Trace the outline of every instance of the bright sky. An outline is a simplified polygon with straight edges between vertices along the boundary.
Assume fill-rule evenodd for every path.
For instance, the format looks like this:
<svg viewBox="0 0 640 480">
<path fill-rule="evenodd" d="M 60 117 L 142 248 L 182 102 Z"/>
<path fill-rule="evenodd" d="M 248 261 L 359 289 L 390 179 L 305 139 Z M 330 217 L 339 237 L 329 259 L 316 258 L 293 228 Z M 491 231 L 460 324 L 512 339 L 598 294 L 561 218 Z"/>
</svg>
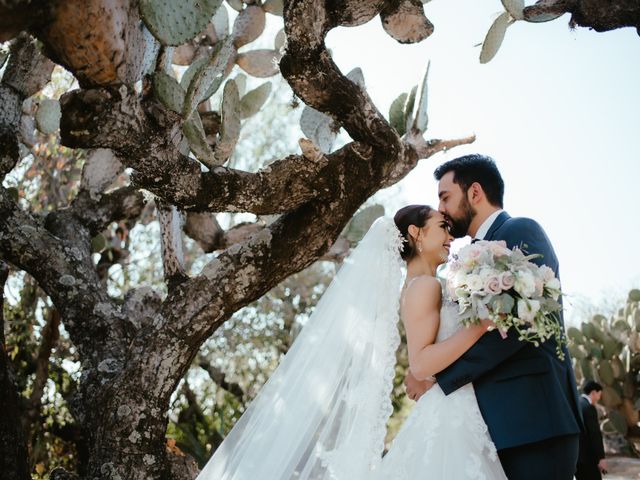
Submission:
<svg viewBox="0 0 640 480">
<path fill-rule="evenodd" d="M 393 99 L 416 84 L 427 61 L 431 59 L 429 125 L 426 138 L 454 138 L 476 133 L 477 142 L 425 160 L 399 184 L 400 188 L 381 196 L 389 214 L 406 203 L 437 203 L 437 188 L 431 172 L 438 164 L 463 154 L 477 152 L 491 155 L 497 162 L 506 184 L 505 207 L 512 216 L 529 216 L 543 225 L 559 256 L 564 290 L 576 299 L 582 296 L 597 302 L 608 296 L 625 294 L 631 286 L 640 287 L 640 249 L 636 246 L 640 237 L 640 155 L 638 151 L 640 131 L 640 38 L 633 28 L 599 34 L 582 28 L 572 31 L 568 27 L 569 15 L 545 24 L 516 23 L 508 29 L 502 48 L 491 62 L 482 66 L 478 60 L 481 43 L 496 13 L 503 10 L 500 0 L 438 0 L 425 4 L 425 10 L 436 29 L 431 37 L 417 45 L 400 45 L 384 33 L 378 18 L 361 27 L 335 30 L 326 39 L 337 64 L 345 73 L 358 65 L 362 68 L 370 96 L 385 116 Z"/>
</svg>

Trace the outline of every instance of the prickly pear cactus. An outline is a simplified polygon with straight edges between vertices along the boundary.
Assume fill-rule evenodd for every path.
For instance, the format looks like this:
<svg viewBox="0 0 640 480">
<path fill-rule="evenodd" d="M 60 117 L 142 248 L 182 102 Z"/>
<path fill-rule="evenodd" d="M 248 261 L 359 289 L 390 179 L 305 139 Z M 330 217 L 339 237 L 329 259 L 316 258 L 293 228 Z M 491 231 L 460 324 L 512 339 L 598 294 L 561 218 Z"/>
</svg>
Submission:
<svg viewBox="0 0 640 480">
<path fill-rule="evenodd" d="M 412 127 L 413 130 L 422 133 L 426 131 L 428 123 L 428 115 L 427 111 L 428 105 L 428 75 L 430 66 L 430 62 L 428 62 L 422 77 L 420 84 L 420 88 L 418 96 L 417 96 L 414 104 L 413 115 L 414 119 Z"/>
<path fill-rule="evenodd" d="M 197 111 L 194 111 L 188 119 L 183 123 L 183 131 L 188 141 L 190 149 L 195 156 L 200 161 L 210 169 L 218 165 L 215 158 L 214 152 L 210 145 L 206 142 L 206 136 L 201 118 Z"/>
<path fill-rule="evenodd" d="M 39 104 L 35 119 L 38 130 L 45 134 L 53 134 L 58 130 L 61 116 L 61 110 L 59 102 L 53 99 L 42 99 Z"/>
<path fill-rule="evenodd" d="M 179 1 L 159 0 L 140 0 L 139 7 L 141 16 L 148 29 L 164 46 L 178 46 L 193 38 L 203 30 L 221 4 L 223 0 L 183 0 Z"/>
<path fill-rule="evenodd" d="M 240 115 L 242 119 L 248 118 L 258 113 L 267 100 L 271 92 L 272 86 L 271 82 L 265 82 L 265 83 L 246 93 L 242 98 L 240 102 Z"/>
<path fill-rule="evenodd" d="M 504 39 L 507 28 L 512 22 L 510 13 L 505 11 L 495 19 L 487 34 L 483 43 L 480 55 L 480 63 L 484 64 L 489 62 L 497 53 Z"/>
<path fill-rule="evenodd" d="M 153 88 L 154 96 L 167 108 L 177 113 L 182 113 L 186 91 L 174 78 L 162 71 L 154 72 L 153 79 Z"/>
<path fill-rule="evenodd" d="M 222 116 L 222 126 L 219 138 L 215 148 L 215 157 L 218 164 L 223 164 L 231 155 L 237 143 L 240 133 L 241 120 L 240 115 L 240 100 L 237 86 L 233 80 L 230 80 L 224 85 L 221 112 Z"/>
<path fill-rule="evenodd" d="M 236 62 L 243 70 L 253 77 L 264 78 L 276 75 L 279 71 L 278 63 L 279 57 L 279 51 L 267 49 L 259 49 L 244 53 L 240 53 L 237 57 Z"/>
<path fill-rule="evenodd" d="M 199 103 L 208 98 L 208 95 L 211 90 L 216 91 L 218 87 L 222 84 L 230 59 L 235 56 L 235 50 L 230 37 L 218 43 L 211 56 L 194 74 L 188 86 L 183 109 L 183 117 L 188 118 Z"/>
<path fill-rule="evenodd" d="M 596 315 L 588 322 L 583 322 L 579 329 L 574 327 L 568 328 L 569 349 L 573 357 L 576 376 L 579 384 L 592 379 L 597 381 L 603 385 L 602 403 L 607 411 L 607 418 L 603 425 L 603 432 L 616 432 L 625 436 L 629 443 L 629 448 L 633 449 L 634 442 L 640 441 L 640 430 L 638 426 L 640 405 L 640 290 L 635 289 L 630 291 L 626 304 L 613 317 L 608 319 L 601 315 Z"/>
<path fill-rule="evenodd" d="M 406 125 L 404 107 L 409 93 L 402 93 L 393 101 L 390 107 L 389 112 L 389 121 L 392 127 L 395 128 L 399 135 L 402 136 L 406 131 Z"/>
</svg>

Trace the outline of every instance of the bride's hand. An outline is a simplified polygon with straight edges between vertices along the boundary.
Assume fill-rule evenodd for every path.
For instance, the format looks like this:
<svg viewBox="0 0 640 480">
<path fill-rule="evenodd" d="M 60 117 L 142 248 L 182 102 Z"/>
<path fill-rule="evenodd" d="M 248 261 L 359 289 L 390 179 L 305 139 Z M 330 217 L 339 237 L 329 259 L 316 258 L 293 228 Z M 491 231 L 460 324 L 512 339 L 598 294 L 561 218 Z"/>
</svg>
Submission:
<svg viewBox="0 0 640 480">
<path fill-rule="evenodd" d="M 405 379 L 404 383 L 408 397 L 416 402 L 426 391 L 428 391 L 435 383 L 428 380 L 421 381 L 415 378 L 409 370 Z"/>
</svg>

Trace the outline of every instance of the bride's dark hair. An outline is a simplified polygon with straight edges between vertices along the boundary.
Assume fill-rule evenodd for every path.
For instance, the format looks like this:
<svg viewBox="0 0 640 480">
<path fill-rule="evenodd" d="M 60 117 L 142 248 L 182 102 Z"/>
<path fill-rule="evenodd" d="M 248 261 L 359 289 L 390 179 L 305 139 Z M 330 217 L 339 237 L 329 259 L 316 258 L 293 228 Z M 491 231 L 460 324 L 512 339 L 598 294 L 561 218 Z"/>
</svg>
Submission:
<svg viewBox="0 0 640 480">
<path fill-rule="evenodd" d="M 403 247 L 401 251 L 401 257 L 407 262 L 417 255 L 416 245 L 414 240 L 408 232 L 409 225 L 414 225 L 420 228 L 424 227 L 434 211 L 432 207 L 425 205 L 409 205 L 398 210 L 394 216 L 394 221 L 404 240 Z"/>
</svg>

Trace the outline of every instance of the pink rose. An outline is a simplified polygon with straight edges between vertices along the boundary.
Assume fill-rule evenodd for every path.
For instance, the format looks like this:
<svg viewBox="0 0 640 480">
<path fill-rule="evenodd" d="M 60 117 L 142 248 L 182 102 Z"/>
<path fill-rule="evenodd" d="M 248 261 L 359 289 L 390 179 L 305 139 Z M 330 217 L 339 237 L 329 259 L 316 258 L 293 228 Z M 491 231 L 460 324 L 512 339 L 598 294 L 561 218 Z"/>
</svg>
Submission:
<svg viewBox="0 0 640 480">
<path fill-rule="evenodd" d="M 509 290 L 514 287 L 515 281 L 515 277 L 511 271 L 506 271 L 502 273 L 501 273 L 499 277 L 500 286 L 502 290 L 506 291 Z"/>
<path fill-rule="evenodd" d="M 507 256 L 512 252 L 508 249 L 505 241 L 493 241 L 489 244 L 491 253 L 494 257 Z"/>
<path fill-rule="evenodd" d="M 500 281 L 498 276 L 493 275 L 487 278 L 484 285 L 484 289 L 486 293 L 491 294 L 498 294 L 502 292 Z"/>
</svg>

